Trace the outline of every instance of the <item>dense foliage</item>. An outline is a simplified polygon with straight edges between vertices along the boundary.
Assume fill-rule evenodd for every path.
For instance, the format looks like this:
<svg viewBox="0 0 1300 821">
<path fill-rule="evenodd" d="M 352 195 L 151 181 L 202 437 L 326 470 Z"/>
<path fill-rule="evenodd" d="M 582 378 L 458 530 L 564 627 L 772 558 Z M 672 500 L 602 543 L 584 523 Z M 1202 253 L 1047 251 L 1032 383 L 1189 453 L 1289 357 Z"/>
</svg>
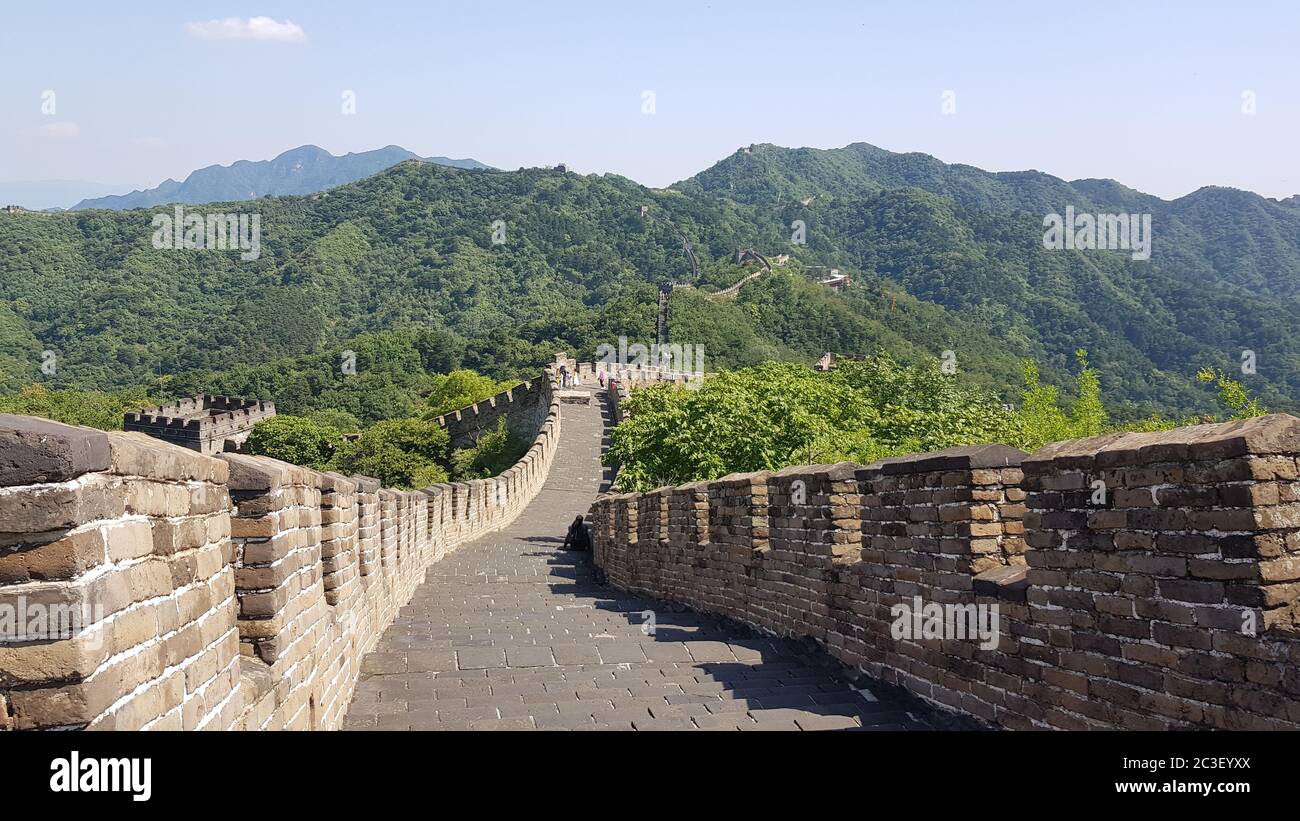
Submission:
<svg viewBox="0 0 1300 821">
<path fill-rule="evenodd" d="M 480 402 L 506 390 L 514 383 L 510 381 L 497 381 L 469 370 L 461 369 L 446 375 L 435 378 L 434 386 L 427 399 L 422 414 L 424 418 L 430 419 Z"/>
<path fill-rule="evenodd" d="M 672 296 L 671 338 L 683 344 L 704 344 L 708 370 L 745 367 L 769 360 L 809 363 L 826 351 L 862 356 L 882 349 L 909 365 L 951 349 L 970 384 L 1012 400 L 1022 359 L 1036 360 L 1044 384 L 1068 386 L 1076 348 L 1087 347 L 1112 415 L 1124 419 L 1206 412 L 1213 408 L 1192 377 L 1203 367 L 1231 371 L 1249 349 L 1259 363 L 1248 384 L 1269 405 L 1288 408 L 1300 382 L 1300 338 L 1290 332 L 1300 311 L 1300 209 L 1242 192 L 1208 188 L 1169 203 L 1106 181 L 1065 182 L 1039 173 L 998 174 L 858 145 L 832 151 L 755 146 L 668 190 L 651 190 L 614 175 L 580 176 L 551 170 L 475 171 L 407 163 L 323 194 L 203 207 L 216 213 L 255 210 L 262 216 L 262 255 L 246 263 L 230 252 L 157 250 L 150 245 L 152 210 L 0 215 L 0 391 L 32 385 L 100 390 L 139 388 L 166 398 L 205 389 L 273 399 L 289 414 L 341 409 L 365 423 L 420 414 L 431 375 L 465 367 L 499 381 L 531 375 L 561 349 L 587 360 L 600 344 L 653 341 L 658 283 L 669 280 L 700 286 Z M 1116 252 L 1046 251 L 1041 245 L 1043 215 L 1069 205 L 1086 212 L 1152 212 L 1156 235 L 1150 262 Z M 790 258 L 726 303 L 703 297 L 758 269 L 731 262 L 742 246 Z M 854 287 L 837 294 L 817 285 L 812 265 L 836 265 L 854 277 Z M 677 231 L 689 237 L 701 267 L 694 281 Z M 807 245 L 791 244 L 790 222 L 807 224 Z M 41 373 L 44 350 L 58 356 L 57 374 Z M 356 353 L 355 375 L 340 370 L 347 351 Z M 492 242 L 495 222 L 504 224 L 504 243 Z"/>
<path fill-rule="evenodd" d="M 447 480 L 449 476 L 441 463 L 447 458 L 448 434 L 435 423 L 415 418 L 384 420 L 364 430 L 359 438 L 345 443 L 339 448 L 331 467 L 346 475 L 363 475 L 379 479 L 384 486 L 408 489 L 416 489 Z"/>
<path fill-rule="evenodd" d="M 499 419 L 495 429 L 479 437 L 473 447 L 454 451 L 451 456 L 452 474 L 455 479 L 487 478 L 498 475 L 516 463 L 527 451 L 532 438 L 519 431 L 508 430 L 504 419 Z"/>
<path fill-rule="evenodd" d="M 663 383 L 635 389 L 622 407 L 626 417 L 614 430 L 606 462 L 619 465 L 618 488 L 627 492 L 720 477 L 730 473 L 780 469 L 792 465 L 852 461 L 865 464 L 884 457 L 937 450 L 958 445 L 1001 442 L 1031 451 L 1048 442 L 1096 435 L 1109 429 L 1097 376 L 1080 350 L 1074 400 L 1065 401 L 1055 386 L 1041 384 L 1035 364 L 1025 362 L 1019 406 L 1000 403 L 994 395 L 965 385 L 956 375 L 946 373 L 940 359 L 905 366 L 886 353 L 842 364 L 828 374 L 797 365 L 773 363 L 717 374 L 695 390 Z M 1266 412 L 1237 382 L 1214 374 L 1226 417 L 1237 418 Z M 1131 429 L 1154 430 L 1204 420 L 1152 418 L 1127 425 Z"/>
<path fill-rule="evenodd" d="M 435 420 L 436 416 L 481 400 L 511 386 L 482 376 L 470 370 L 457 370 L 450 374 L 431 377 L 432 391 L 419 401 L 419 415 L 380 420 L 363 428 L 356 417 L 337 409 L 317 410 L 306 416 L 281 414 L 257 424 L 244 444 L 244 451 L 314 468 L 377 478 L 387 487 L 414 489 L 445 481 L 488 477 L 501 472 L 519 459 L 527 449 L 524 432 L 508 431 L 503 418 L 497 429 L 479 437 L 471 447 L 450 451 L 448 434 Z"/>
<path fill-rule="evenodd" d="M 254 455 L 264 455 L 289 463 L 309 467 L 316 470 L 332 470 L 332 462 L 344 439 L 341 431 L 334 427 L 309 418 L 287 415 L 279 415 L 258 423 L 243 445 L 244 452 Z"/>
<path fill-rule="evenodd" d="M 7 413 L 43 417 L 68 424 L 92 427 L 104 430 L 122 430 L 125 413 L 160 404 L 157 400 L 149 397 L 144 390 L 139 388 L 110 392 L 71 390 L 51 390 L 42 385 L 35 384 L 9 395 L 0 395 L 0 413 Z"/>
</svg>

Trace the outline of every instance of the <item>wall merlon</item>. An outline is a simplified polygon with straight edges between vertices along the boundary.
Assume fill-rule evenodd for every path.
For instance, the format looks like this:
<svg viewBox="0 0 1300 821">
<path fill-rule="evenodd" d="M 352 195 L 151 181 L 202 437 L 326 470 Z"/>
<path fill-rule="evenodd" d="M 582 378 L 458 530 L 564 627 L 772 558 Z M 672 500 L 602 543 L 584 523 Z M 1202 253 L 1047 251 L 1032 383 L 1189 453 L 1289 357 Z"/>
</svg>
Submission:
<svg viewBox="0 0 1300 821">
<path fill-rule="evenodd" d="M 71 426 L 34 417 L 0 414 L 0 486 L 13 486 L 66 481 L 88 473 L 107 469 L 110 457 L 108 435 L 95 429 Z"/>
</svg>

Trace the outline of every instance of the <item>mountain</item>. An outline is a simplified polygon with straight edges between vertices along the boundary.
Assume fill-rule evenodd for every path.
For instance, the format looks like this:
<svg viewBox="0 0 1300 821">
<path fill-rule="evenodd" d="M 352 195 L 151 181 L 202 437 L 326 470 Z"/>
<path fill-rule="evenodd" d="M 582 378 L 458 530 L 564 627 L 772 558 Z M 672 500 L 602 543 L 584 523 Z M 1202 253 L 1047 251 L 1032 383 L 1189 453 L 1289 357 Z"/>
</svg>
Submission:
<svg viewBox="0 0 1300 821">
<path fill-rule="evenodd" d="M 239 161 L 227 166 L 214 165 L 193 172 L 182 182 L 168 179 L 155 188 L 123 195 L 106 196 L 79 201 L 71 210 L 101 209 L 122 210 L 174 203 L 197 204 L 213 202 L 233 202 L 267 196 L 301 195 L 310 194 L 367 177 L 403 161 L 418 160 L 465 169 L 486 169 L 490 167 L 473 159 L 423 158 L 403 148 L 392 145 L 372 151 L 335 156 L 316 146 L 306 145 L 285 152 L 270 161 Z"/>
<path fill-rule="evenodd" d="M 0 361 L 0 387 L 12 388 L 37 380 L 73 387 L 111 388 L 165 383 L 166 388 L 217 384 L 223 371 L 266 367 L 249 385 L 278 402 L 316 390 L 286 358 L 339 355 L 359 333 L 398 328 L 445 328 L 465 352 L 465 365 L 498 377 L 533 372 L 562 348 L 590 360 L 602 343 L 617 346 L 620 337 L 653 343 L 659 283 L 669 278 L 715 290 L 749 273 L 731 262 L 738 247 L 777 248 L 783 239 L 779 225 L 756 225 L 748 208 L 734 203 L 702 203 L 672 191 L 653 191 L 617 175 L 585 176 L 535 168 L 512 172 L 472 171 L 407 161 L 322 197 L 276 197 L 260 201 L 262 254 L 252 262 L 223 251 L 155 249 L 149 210 L 0 215 L 0 268 L 0 347 L 14 353 L 11 362 Z M 1019 357 L 1033 351 L 992 337 L 978 323 L 909 297 L 887 283 L 866 283 L 852 294 L 836 294 L 812 282 L 795 261 L 747 286 L 733 302 L 713 303 L 697 289 L 673 296 L 672 339 L 706 347 L 708 369 L 749 365 L 768 359 L 813 361 L 827 350 L 862 353 L 883 347 L 912 359 L 958 346 L 972 377 L 992 389 L 1015 383 Z M 676 230 L 689 234 L 700 262 L 700 279 L 694 282 Z M 58 374 L 51 380 L 40 373 L 43 349 L 58 353 Z M 493 244 L 493 224 L 504 221 L 505 243 Z"/>
<path fill-rule="evenodd" d="M 16 181 L 0 182 L 0 206 L 17 205 L 30 210 L 46 210 L 67 208 L 89 197 L 96 197 L 122 190 L 125 186 L 121 185 L 74 180 L 40 180 L 36 181 Z"/>
<path fill-rule="evenodd" d="M 1104 362 L 1102 387 L 1134 404 L 1133 412 L 1161 405 L 1193 406 L 1192 394 L 1178 387 L 1201 365 L 1239 372 L 1244 351 L 1254 351 L 1257 369 L 1246 381 L 1276 405 L 1291 407 L 1300 394 L 1300 349 L 1291 330 L 1300 318 L 1300 207 L 1232 188 L 1208 187 L 1169 202 L 1108 180 L 1065 180 L 1037 171 L 993 173 L 920 154 L 899 154 L 860 143 L 830 150 L 753 145 L 672 187 L 687 196 L 752 205 L 757 219 L 788 225 L 797 218 L 806 222 L 809 252 L 829 264 L 863 271 L 897 282 L 918 298 L 960 313 L 987 317 L 1003 330 L 1043 349 L 1052 363 L 1064 368 L 1074 348 L 1087 348 L 1095 363 Z M 1044 218 L 1069 206 L 1079 213 L 1152 215 L 1151 259 L 1139 261 L 1120 251 L 1057 251 L 1043 248 Z"/>
<path fill-rule="evenodd" d="M 320 381 L 295 364 L 316 356 L 324 370 L 362 334 L 401 328 L 433 332 L 470 367 L 500 378 L 536 369 L 561 349 L 588 359 L 601 344 L 654 341 L 658 286 L 668 281 L 697 287 L 677 290 L 671 298 L 670 340 L 705 346 L 708 371 L 774 359 L 811 362 L 827 350 L 850 356 L 884 349 L 906 361 L 953 351 L 961 378 L 1011 399 L 1018 392 L 1020 360 L 1034 358 L 1047 381 L 1069 386 L 1079 348 L 1099 372 L 1106 405 L 1122 417 L 1205 412 L 1215 406 L 1213 392 L 1194 378 L 1204 366 L 1239 375 L 1244 350 L 1253 352 L 1258 372 L 1239 376 L 1274 409 L 1295 409 L 1300 381 L 1300 208 L 1233 189 L 1207 188 L 1168 202 L 1108 180 L 1065 181 L 1039 172 L 996 173 L 858 144 L 830 151 L 753 146 L 666 190 L 651 190 L 618 175 L 578 175 L 551 169 L 473 171 L 407 161 L 318 197 L 274 197 L 261 201 L 261 254 L 247 263 L 233 252 L 155 249 L 149 211 L 0 215 L 0 386 L 11 389 L 36 380 L 76 387 L 149 387 L 165 391 L 229 385 L 283 402 L 317 394 Z M 1082 211 L 1150 213 L 1154 238 L 1150 260 L 1117 251 L 1046 250 L 1043 216 L 1071 205 Z M 740 248 L 754 248 L 776 265 L 725 302 L 707 297 L 760 269 L 733 262 Z M 834 266 L 853 276 L 853 287 L 839 293 L 820 286 L 816 266 Z M 42 350 L 58 353 L 57 377 L 40 373 Z M 393 369 L 405 354 L 393 350 L 368 367 Z M 806 245 L 790 241 L 794 219 L 807 223 Z M 700 263 L 697 276 L 682 251 L 684 234 Z"/>
</svg>

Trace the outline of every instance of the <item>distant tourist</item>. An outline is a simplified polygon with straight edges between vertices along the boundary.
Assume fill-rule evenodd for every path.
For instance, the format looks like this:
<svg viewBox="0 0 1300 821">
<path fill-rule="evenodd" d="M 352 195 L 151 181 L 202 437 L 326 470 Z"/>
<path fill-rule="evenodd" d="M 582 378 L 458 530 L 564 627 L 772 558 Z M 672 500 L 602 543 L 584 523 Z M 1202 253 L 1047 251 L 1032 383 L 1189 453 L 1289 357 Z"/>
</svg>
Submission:
<svg viewBox="0 0 1300 821">
<path fill-rule="evenodd" d="M 569 381 L 569 373 L 566 365 L 561 365 L 560 369 L 561 387 L 568 387 Z"/>
<path fill-rule="evenodd" d="M 562 549 L 580 551 L 591 551 L 591 541 L 583 517 L 578 515 L 568 529 Z"/>
</svg>

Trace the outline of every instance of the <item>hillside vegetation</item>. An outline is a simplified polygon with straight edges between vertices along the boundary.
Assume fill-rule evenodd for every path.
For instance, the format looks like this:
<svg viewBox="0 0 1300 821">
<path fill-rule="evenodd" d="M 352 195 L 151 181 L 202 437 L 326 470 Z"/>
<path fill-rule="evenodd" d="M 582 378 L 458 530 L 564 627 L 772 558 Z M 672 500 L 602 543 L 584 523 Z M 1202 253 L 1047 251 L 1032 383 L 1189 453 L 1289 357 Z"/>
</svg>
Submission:
<svg viewBox="0 0 1300 821">
<path fill-rule="evenodd" d="M 236 252 L 153 249 L 150 210 L 0 215 L 0 390 L 14 392 L 36 382 L 50 389 L 139 390 L 161 398 L 208 389 L 272 399 L 291 414 L 337 407 L 366 423 L 414 415 L 433 375 L 466 366 L 497 380 L 531 375 L 561 349 L 587 360 L 602 343 L 653 342 L 658 284 L 669 280 L 700 287 L 673 293 L 671 341 L 705 346 L 707 370 L 742 368 L 770 360 L 810 363 L 826 351 L 862 357 L 884 353 L 907 365 L 951 351 L 963 384 L 1015 403 L 1023 359 L 1036 361 L 1043 381 L 1074 393 L 1075 350 L 1086 348 L 1107 406 L 1116 419 L 1213 411 L 1215 394 L 1195 378 L 1203 367 L 1235 374 L 1244 350 L 1253 350 L 1258 373 L 1239 377 L 1272 408 L 1291 408 L 1300 383 L 1300 339 L 1289 331 L 1300 317 L 1300 209 L 1243 192 L 1210 188 L 1169 203 L 1103 180 L 1067 182 L 1036 172 L 997 174 L 858 144 L 833 151 L 754 146 L 667 190 L 651 190 L 616 175 L 582 176 L 541 168 L 499 173 L 409 162 L 323 194 L 202 207 L 203 212 L 257 211 L 261 216 L 261 258 L 242 262 Z M 1070 205 L 1079 211 L 1152 212 L 1155 238 L 1149 262 L 1116 251 L 1049 251 L 1042 248 L 1043 215 Z M 731 264 L 738 247 L 790 258 L 722 303 L 704 297 L 757 269 Z M 854 277 L 854 286 L 840 294 L 816 285 L 812 265 L 837 266 Z M 689 238 L 701 268 L 694 279 L 677 232 Z M 790 222 L 807 224 L 807 245 L 792 244 Z M 55 373 L 41 371 L 47 349 L 57 357 Z M 493 243 L 494 223 L 504 229 L 504 243 Z M 354 353 L 355 374 L 340 370 Z"/>
</svg>

